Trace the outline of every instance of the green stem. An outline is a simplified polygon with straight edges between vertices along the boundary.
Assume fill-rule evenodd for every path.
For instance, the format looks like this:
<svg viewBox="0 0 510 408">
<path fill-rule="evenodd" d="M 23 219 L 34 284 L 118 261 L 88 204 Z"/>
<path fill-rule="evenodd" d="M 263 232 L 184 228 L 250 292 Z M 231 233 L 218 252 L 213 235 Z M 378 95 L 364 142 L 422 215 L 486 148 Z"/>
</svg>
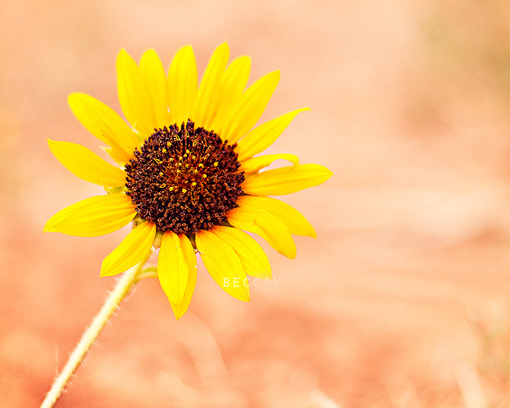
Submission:
<svg viewBox="0 0 510 408">
<path fill-rule="evenodd" d="M 132 288 L 139 280 L 137 276 L 147 259 L 123 273 L 116 286 L 107 299 L 100 311 L 94 318 L 91 325 L 87 328 L 62 371 L 60 375 L 57 377 L 42 404 L 40 408 L 50 408 L 54 406 L 72 376 L 86 355 L 104 327 L 121 302 L 126 296 Z"/>
<path fill-rule="evenodd" d="M 157 278 L 158 276 L 156 267 L 148 267 L 150 268 L 146 268 L 138 274 L 136 276 L 136 283 L 146 278 Z"/>
</svg>

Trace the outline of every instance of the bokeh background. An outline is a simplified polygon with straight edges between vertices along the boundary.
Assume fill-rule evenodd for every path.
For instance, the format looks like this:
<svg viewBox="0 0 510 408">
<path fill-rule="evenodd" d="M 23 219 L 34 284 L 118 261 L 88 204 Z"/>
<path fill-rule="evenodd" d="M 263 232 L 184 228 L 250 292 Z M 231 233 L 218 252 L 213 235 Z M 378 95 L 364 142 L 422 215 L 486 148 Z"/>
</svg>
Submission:
<svg viewBox="0 0 510 408">
<path fill-rule="evenodd" d="M 156 279 L 142 281 L 107 326 L 57 407 L 270 407 L 326 408 L 341 407 L 510 407 L 510 9 L 504 0 L 415 0 L 219 1 L 113 0 L 63 1 L 1 0 L 0 11 L 0 407 L 37 407 L 116 278 L 98 278 L 101 261 L 120 241 L 128 230 L 97 238 L 80 238 L 42 232 L 45 221 L 62 207 L 102 191 L 74 177 L 50 154 L 46 138 L 80 143 L 100 153 L 96 140 L 77 122 L 66 104 L 69 92 L 87 92 L 120 111 L 116 94 L 115 59 L 122 46 L 137 60 L 147 48 L 155 48 L 167 67 L 177 48 L 192 43 L 202 73 L 215 46 L 228 40 L 232 57 L 249 54 L 253 61 L 251 81 L 276 68 L 282 71 L 281 81 L 262 121 L 306 105 L 313 109 L 298 116 L 269 152 L 292 152 L 304 163 L 323 163 L 336 174 L 325 185 L 284 198 L 307 216 L 318 232 L 317 240 L 297 236 L 298 258 L 290 262 L 265 244 L 276 281 L 251 288 L 252 302 L 245 305 L 224 293 L 202 268 L 190 311 L 177 323 Z"/>
</svg>

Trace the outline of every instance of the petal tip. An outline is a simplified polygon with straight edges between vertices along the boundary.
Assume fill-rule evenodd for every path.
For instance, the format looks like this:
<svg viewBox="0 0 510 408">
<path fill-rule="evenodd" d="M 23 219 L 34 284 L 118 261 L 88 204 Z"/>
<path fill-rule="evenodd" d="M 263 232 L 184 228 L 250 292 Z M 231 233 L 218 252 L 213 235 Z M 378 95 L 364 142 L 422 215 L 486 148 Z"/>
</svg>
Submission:
<svg viewBox="0 0 510 408">
<path fill-rule="evenodd" d="M 70 108 L 73 109 L 73 105 L 75 108 L 78 102 L 79 104 L 79 99 L 81 94 L 77 92 L 72 92 L 74 93 L 69 94 L 67 98 L 67 101 Z"/>
<path fill-rule="evenodd" d="M 68 103 L 69 103 L 74 99 L 75 99 L 77 94 L 78 93 L 74 92 L 70 94 L 69 94 L 67 98 Z"/>
<path fill-rule="evenodd" d="M 117 64 L 125 63 L 123 62 L 127 60 L 125 59 L 131 58 L 129 54 L 127 52 L 125 48 L 122 48 L 117 56 L 117 61 L 116 59 Z"/>
<path fill-rule="evenodd" d="M 175 55 L 185 55 L 192 56 L 193 59 L 194 57 L 194 50 L 192 46 L 192 45 L 189 44 L 182 47 L 177 51 Z"/>
<path fill-rule="evenodd" d="M 245 286 L 244 284 L 240 286 L 240 290 L 233 292 L 235 293 L 229 292 L 231 293 L 227 292 L 237 299 L 242 301 L 245 302 L 251 302 L 251 300 L 249 286 Z"/>
<path fill-rule="evenodd" d="M 140 64 L 142 64 L 142 60 L 146 59 L 147 58 L 152 58 L 160 62 L 161 62 L 159 56 L 155 50 L 156 49 L 150 48 L 146 50 L 145 50 L 140 59 Z"/>
<path fill-rule="evenodd" d="M 54 222 L 53 223 L 52 219 L 51 219 L 47 221 L 44 227 L 43 233 L 44 232 L 58 232 L 58 230 L 56 227 Z"/>
<path fill-rule="evenodd" d="M 273 84 L 273 91 L 277 86 L 281 78 L 281 72 L 278 68 L 278 70 L 275 70 L 269 73 L 264 77 L 269 83 Z"/>
<path fill-rule="evenodd" d="M 110 276 L 111 269 L 106 261 L 108 260 L 105 258 L 102 263 L 100 273 L 100 277 Z"/>
<path fill-rule="evenodd" d="M 330 170 L 327 168 L 325 168 L 325 172 L 324 172 L 326 179 L 327 180 L 335 174 Z"/>
<path fill-rule="evenodd" d="M 287 250 L 285 253 L 281 252 L 279 253 L 281 253 L 289 259 L 293 260 L 294 259 L 296 258 L 297 254 L 297 249 L 295 247 L 291 249 L 293 250 Z"/>
<path fill-rule="evenodd" d="M 175 314 L 174 312 L 174 314 L 176 321 L 178 321 L 183 317 L 185 313 L 179 314 Z"/>
<path fill-rule="evenodd" d="M 110 264 L 107 264 L 103 261 L 101 268 L 100 275 L 100 277 L 114 276 L 122 272 L 123 271 L 116 271 L 114 267 L 113 269 Z"/>
<path fill-rule="evenodd" d="M 179 306 L 170 301 L 170 304 L 175 317 L 176 321 L 178 321 L 183 317 L 187 310 L 187 308 L 183 308 L 183 307 L 179 305 Z"/>
</svg>

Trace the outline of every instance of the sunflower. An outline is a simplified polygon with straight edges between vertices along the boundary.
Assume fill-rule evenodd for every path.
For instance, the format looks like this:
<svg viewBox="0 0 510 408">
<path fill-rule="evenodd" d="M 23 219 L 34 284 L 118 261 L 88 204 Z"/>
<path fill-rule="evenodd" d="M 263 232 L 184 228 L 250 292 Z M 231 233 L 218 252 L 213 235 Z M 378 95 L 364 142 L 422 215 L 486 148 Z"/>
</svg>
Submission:
<svg viewBox="0 0 510 408">
<path fill-rule="evenodd" d="M 103 148 L 117 165 L 112 165 L 81 145 L 63 141 L 48 141 L 51 151 L 62 164 L 78 177 L 103 187 L 107 194 L 88 198 L 65 208 L 49 219 L 44 230 L 78 236 L 99 236 L 113 232 L 133 222 L 133 229 L 102 263 L 101 276 L 116 275 L 145 260 L 153 250 L 159 248 L 156 274 L 178 320 L 187 311 L 197 280 L 197 252 L 211 276 L 227 293 L 243 301 L 250 301 L 247 275 L 260 278 L 271 278 L 271 269 L 265 252 L 246 231 L 261 236 L 277 251 L 290 258 L 295 258 L 296 248 L 291 234 L 315 237 L 316 233 L 304 216 L 288 204 L 269 196 L 290 194 L 322 183 L 333 174 L 326 168 L 315 164 L 299 164 L 298 158 L 291 154 L 272 154 L 257 156 L 277 139 L 297 114 L 309 108 L 295 110 L 255 127 L 279 81 L 280 71 L 268 73 L 246 89 L 251 65 L 250 57 L 242 56 L 229 63 L 229 48 L 225 42 L 217 47 L 208 64 L 199 87 L 195 56 L 191 46 L 182 47 L 174 57 L 167 74 L 155 50 L 146 51 L 138 64 L 123 50 L 119 53 L 116 64 L 120 105 L 127 122 L 105 104 L 87 94 L 75 93 L 69 96 L 69 105 L 77 119 L 107 147 Z M 291 162 L 289 166 L 260 171 L 279 159 Z"/>
</svg>

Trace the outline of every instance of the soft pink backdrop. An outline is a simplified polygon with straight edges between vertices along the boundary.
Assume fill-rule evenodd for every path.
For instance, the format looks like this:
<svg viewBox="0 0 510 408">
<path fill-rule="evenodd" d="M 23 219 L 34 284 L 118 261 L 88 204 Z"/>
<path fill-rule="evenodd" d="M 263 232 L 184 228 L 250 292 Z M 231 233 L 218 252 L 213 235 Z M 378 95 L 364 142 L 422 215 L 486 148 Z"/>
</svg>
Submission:
<svg viewBox="0 0 510 408">
<path fill-rule="evenodd" d="M 45 221 L 64 206 L 102 191 L 74 177 L 49 153 L 46 138 L 78 142 L 100 153 L 95 139 L 75 120 L 66 103 L 68 93 L 79 91 L 91 94 L 119 111 L 115 78 L 115 56 L 123 46 L 137 60 L 146 48 L 155 48 L 166 66 L 181 45 L 193 44 L 201 73 L 216 45 L 228 40 L 232 57 L 247 54 L 253 59 L 252 81 L 275 68 L 282 71 L 282 80 L 262 120 L 305 106 L 313 108 L 297 118 L 269 151 L 298 154 L 302 163 L 321 163 L 336 173 L 325 185 L 284 198 L 314 223 L 318 239 L 297 237 L 298 257 L 291 262 L 266 246 L 276 282 L 252 288 L 252 303 L 242 303 L 226 295 L 202 269 L 189 313 L 177 323 L 157 280 L 144 280 L 112 319 L 57 407 L 321 407 L 465 407 L 502 406 L 509 393 L 510 317 L 510 10 L 504 1 L 294 1 L 276 0 L 259 2 L 131 0 L 54 1 L 4 0 L 0 6 L 0 407 L 37 407 L 116 278 L 98 278 L 101 261 L 120 241 L 128 230 L 97 238 L 80 238 L 42 232 Z"/>
</svg>

